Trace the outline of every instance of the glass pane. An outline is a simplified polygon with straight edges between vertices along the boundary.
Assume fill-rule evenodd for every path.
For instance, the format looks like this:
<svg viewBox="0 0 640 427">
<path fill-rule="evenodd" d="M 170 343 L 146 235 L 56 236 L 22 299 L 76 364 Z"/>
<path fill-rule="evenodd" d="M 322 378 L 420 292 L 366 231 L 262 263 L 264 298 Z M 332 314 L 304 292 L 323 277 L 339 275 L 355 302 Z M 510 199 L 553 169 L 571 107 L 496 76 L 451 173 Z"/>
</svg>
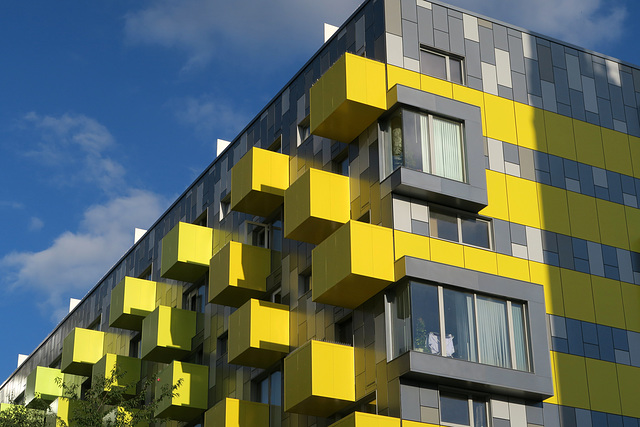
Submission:
<svg viewBox="0 0 640 427">
<path fill-rule="evenodd" d="M 475 320 L 473 300 L 473 294 L 460 292 L 448 289 L 444 289 L 443 297 L 444 301 L 445 333 L 445 356 L 460 359 L 472 361 L 477 361 L 475 326 Z"/>
<path fill-rule="evenodd" d="M 477 296 L 477 306 L 478 328 L 480 355 L 480 362 L 497 366 L 511 368 L 509 345 L 509 339 L 507 331 L 506 301 L 481 296 Z"/>
<path fill-rule="evenodd" d="M 430 221 L 430 228 L 431 236 L 456 242 L 459 242 L 458 233 L 457 217 L 431 210 Z"/>
<path fill-rule="evenodd" d="M 428 75 L 442 79 L 447 79 L 446 70 L 446 57 L 425 51 L 421 51 L 421 60 L 420 58 L 422 72 Z"/>
<path fill-rule="evenodd" d="M 411 320 L 409 304 L 409 286 L 405 286 L 398 290 L 394 298 L 391 302 L 394 315 L 393 323 L 394 327 L 393 334 L 393 357 L 396 357 L 404 353 L 410 349 L 411 341 Z"/>
<path fill-rule="evenodd" d="M 489 223 L 486 221 L 474 218 L 466 218 L 462 217 L 461 220 L 462 238 L 462 242 L 468 244 L 485 248 L 490 248 L 489 231 Z"/>
<path fill-rule="evenodd" d="M 389 127 L 391 151 L 391 161 L 389 173 L 399 167 L 403 165 L 403 138 L 402 115 L 400 110 L 391 117 L 389 123 Z"/>
<path fill-rule="evenodd" d="M 420 171 L 423 171 L 422 154 L 421 134 L 420 129 L 420 114 L 406 110 L 402 110 L 403 126 L 404 161 L 404 167 Z"/>
<path fill-rule="evenodd" d="M 431 354 L 440 354 L 440 333 L 438 299 L 437 287 L 435 286 L 418 283 L 411 283 L 411 295 L 413 338 L 413 349 L 419 351 Z"/>
<path fill-rule="evenodd" d="M 442 177 L 459 181 L 464 181 L 461 124 L 454 122 L 433 117 L 432 119 L 433 131 L 433 162 L 432 173 Z"/>
<path fill-rule="evenodd" d="M 440 398 L 441 420 L 444 422 L 470 426 L 469 405 L 468 399 L 465 395 L 449 394 L 445 394 L 441 393 Z"/>
<path fill-rule="evenodd" d="M 262 380 L 259 385 L 259 402 L 268 404 L 269 402 L 269 379 L 267 378 L 263 380 Z"/>
<path fill-rule="evenodd" d="M 477 401 L 473 400 L 473 409 L 474 427 L 488 427 L 487 415 L 486 404 L 484 401 Z"/>
<path fill-rule="evenodd" d="M 272 374 L 270 378 L 271 382 L 270 393 L 270 405 L 276 405 L 281 406 L 281 391 L 282 375 L 280 371 L 277 371 Z"/>
<path fill-rule="evenodd" d="M 462 84 L 462 65 L 461 60 L 453 58 L 449 58 L 450 72 L 450 81 L 455 83 Z"/>
<path fill-rule="evenodd" d="M 516 364 L 515 369 L 525 371 L 529 370 L 527 351 L 528 346 L 525 328 L 524 312 L 524 308 L 523 304 L 513 303 L 511 305 L 512 309 L 513 329 L 513 337 L 515 348 L 515 362 Z"/>
</svg>

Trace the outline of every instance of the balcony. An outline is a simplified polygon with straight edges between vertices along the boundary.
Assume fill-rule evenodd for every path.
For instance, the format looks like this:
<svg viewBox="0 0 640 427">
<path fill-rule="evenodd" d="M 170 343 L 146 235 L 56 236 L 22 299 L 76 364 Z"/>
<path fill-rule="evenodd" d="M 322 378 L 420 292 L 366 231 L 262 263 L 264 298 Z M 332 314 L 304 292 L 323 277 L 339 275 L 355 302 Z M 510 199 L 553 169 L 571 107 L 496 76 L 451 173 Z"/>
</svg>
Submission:
<svg viewBox="0 0 640 427">
<path fill-rule="evenodd" d="M 386 77 L 385 64 L 347 53 L 338 60 L 310 89 L 310 130 L 312 134 L 348 143 L 352 141 L 372 124 L 386 109 Z"/>
<path fill-rule="evenodd" d="M 156 303 L 156 290 L 157 286 L 156 282 L 130 277 L 126 277 L 111 291 L 111 298 L 109 318 L 111 327 L 138 331 L 142 330 L 142 322 L 144 318 L 155 309 Z"/>
<path fill-rule="evenodd" d="M 312 291 L 313 301 L 349 308 L 355 308 L 372 297 L 394 281 L 393 229 L 355 221 L 349 221 L 314 249 L 312 255 L 313 286 Z"/>
<path fill-rule="evenodd" d="M 209 280 L 209 302 L 228 306 L 239 307 L 251 298 L 260 297 L 266 290 L 266 278 L 270 275 L 271 265 L 271 250 L 231 241 L 215 254 L 211 260 Z"/>
<path fill-rule="evenodd" d="M 264 217 L 269 215 L 283 203 L 285 190 L 289 187 L 289 156 L 255 147 L 250 150 L 231 168 L 231 210 Z"/>
<path fill-rule="evenodd" d="M 107 353 L 93 366 L 92 373 L 92 378 L 100 377 L 105 379 L 105 391 L 113 387 L 124 389 L 124 394 L 131 395 L 136 395 L 136 383 L 140 380 L 141 368 L 141 360 L 136 358 Z M 115 375 L 112 377 L 112 372 Z"/>
<path fill-rule="evenodd" d="M 285 358 L 284 365 L 284 411 L 316 416 L 326 417 L 344 408 L 355 401 L 355 372 L 354 351 L 353 347 L 311 340 Z"/>
<path fill-rule="evenodd" d="M 230 364 L 235 364 L 260 368 L 267 368 L 289 353 L 289 306 L 251 299 L 232 314 L 229 318 L 228 359 Z"/>
<path fill-rule="evenodd" d="M 163 387 L 167 386 L 171 387 L 181 380 L 183 381 L 176 391 L 176 396 L 163 399 L 159 404 L 155 412 L 155 416 L 161 418 L 169 418 L 174 420 L 189 421 L 203 412 L 208 408 L 208 378 L 209 374 L 207 366 L 198 365 L 176 361 L 173 361 L 169 366 L 158 374 L 158 379 L 155 392 L 157 397 L 161 392 Z"/>
<path fill-rule="evenodd" d="M 373 427 L 371 426 L 380 427 L 401 427 L 401 423 L 405 423 L 401 419 L 390 417 L 359 412 L 354 412 L 329 426 L 330 427 Z M 413 424 L 427 427 L 432 425 L 430 425 L 419 423 L 412 423 Z"/>
<path fill-rule="evenodd" d="M 105 336 L 104 332 L 79 328 L 75 328 L 64 338 L 61 363 L 61 371 L 65 373 L 86 376 L 91 376 L 92 366 L 101 359 L 104 353 L 104 340 Z"/>
<path fill-rule="evenodd" d="M 350 199 L 349 178 L 344 176 L 315 169 L 309 169 L 289 187 L 285 193 L 284 226 L 285 238 L 316 244 L 320 243 L 350 219 Z"/>
<path fill-rule="evenodd" d="M 29 406 L 35 399 L 40 399 L 48 403 L 53 402 L 54 400 L 62 395 L 62 389 L 56 382 L 56 378 L 60 378 L 62 382 L 64 375 L 59 369 L 38 366 L 27 376 L 27 380 L 24 397 L 25 406 Z"/>
<path fill-rule="evenodd" d="M 246 401 L 230 398 L 225 398 L 205 413 L 204 427 L 269 427 L 269 405 L 261 403 Z"/>
<path fill-rule="evenodd" d="M 164 306 L 159 306 L 144 319 L 143 323 L 141 345 L 141 351 L 142 359 L 165 363 L 169 363 L 174 360 L 186 356 L 191 350 L 191 345 L 192 339 L 196 334 L 196 322 L 197 312 Z"/>
<path fill-rule="evenodd" d="M 212 253 L 213 241 L 213 229 L 187 223 L 179 222 L 162 240 L 161 272 L 161 276 L 170 279 L 179 280 L 187 282 L 193 282 L 200 278 L 207 272 Z"/>
</svg>

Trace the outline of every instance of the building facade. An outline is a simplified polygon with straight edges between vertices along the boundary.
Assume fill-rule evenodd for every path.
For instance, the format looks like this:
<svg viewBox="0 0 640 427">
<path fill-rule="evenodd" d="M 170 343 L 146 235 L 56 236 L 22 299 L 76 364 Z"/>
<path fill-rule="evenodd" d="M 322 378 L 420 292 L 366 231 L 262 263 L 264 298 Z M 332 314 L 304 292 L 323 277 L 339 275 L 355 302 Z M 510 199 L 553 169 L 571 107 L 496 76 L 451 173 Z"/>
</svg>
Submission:
<svg viewBox="0 0 640 427">
<path fill-rule="evenodd" d="M 26 404 L 39 395 L 64 415 L 67 409 L 50 380 L 57 376 L 80 382 L 120 367 L 132 381 L 158 374 L 161 385 L 183 380 L 179 396 L 163 403 L 157 413 L 185 426 L 446 426 L 503 427 L 640 426 L 640 68 L 440 3 L 421 0 L 367 0 L 358 9 L 69 314 L 0 388 L 2 403 L 14 399 Z"/>
</svg>

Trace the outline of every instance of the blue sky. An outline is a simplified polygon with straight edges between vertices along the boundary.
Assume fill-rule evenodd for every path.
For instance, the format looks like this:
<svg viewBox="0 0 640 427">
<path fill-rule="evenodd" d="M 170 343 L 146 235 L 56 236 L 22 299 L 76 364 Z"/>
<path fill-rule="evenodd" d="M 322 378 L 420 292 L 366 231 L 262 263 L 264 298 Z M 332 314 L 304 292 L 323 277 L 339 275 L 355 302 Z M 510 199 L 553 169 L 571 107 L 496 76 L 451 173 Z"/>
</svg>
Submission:
<svg viewBox="0 0 640 427">
<path fill-rule="evenodd" d="M 358 6 L 359 0 L 286 0 L 256 1 L 184 0 L 22 1 L 7 0 L 0 4 L 0 178 L 0 219 L 5 228 L 0 233 L 0 315 L 3 349 L 0 353 L 0 383 L 15 369 L 18 353 L 30 353 L 66 313 L 70 297 L 81 298 L 132 243 L 134 227 L 147 228 L 214 158 L 216 137 L 231 140 L 322 44 L 323 21 L 338 25 Z M 580 0 L 455 0 L 451 3 L 640 65 L 639 30 L 632 22 L 640 13 L 638 1 Z"/>
</svg>

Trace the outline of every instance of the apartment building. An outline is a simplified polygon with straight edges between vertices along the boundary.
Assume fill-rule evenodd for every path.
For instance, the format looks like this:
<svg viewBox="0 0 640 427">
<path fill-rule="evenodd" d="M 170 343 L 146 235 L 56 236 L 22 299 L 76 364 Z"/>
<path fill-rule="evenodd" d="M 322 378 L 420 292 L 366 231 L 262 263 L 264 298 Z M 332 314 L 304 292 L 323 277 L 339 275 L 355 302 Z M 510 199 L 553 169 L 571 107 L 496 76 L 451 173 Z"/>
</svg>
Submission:
<svg viewBox="0 0 640 427">
<path fill-rule="evenodd" d="M 15 397 L 26 406 L 39 395 L 64 417 L 68 410 L 51 380 L 57 376 L 87 384 L 94 375 L 107 375 L 117 365 L 132 381 L 158 374 L 160 386 L 184 379 L 178 397 L 164 401 L 156 414 L 184 426 L 396 427 L 443 426 L 504 427 L 640 427 L 640 68 L 433 0 L 366 0 L 336 32 L 0 387 L 0 400 L 5 403 Z"/>
</svg>

